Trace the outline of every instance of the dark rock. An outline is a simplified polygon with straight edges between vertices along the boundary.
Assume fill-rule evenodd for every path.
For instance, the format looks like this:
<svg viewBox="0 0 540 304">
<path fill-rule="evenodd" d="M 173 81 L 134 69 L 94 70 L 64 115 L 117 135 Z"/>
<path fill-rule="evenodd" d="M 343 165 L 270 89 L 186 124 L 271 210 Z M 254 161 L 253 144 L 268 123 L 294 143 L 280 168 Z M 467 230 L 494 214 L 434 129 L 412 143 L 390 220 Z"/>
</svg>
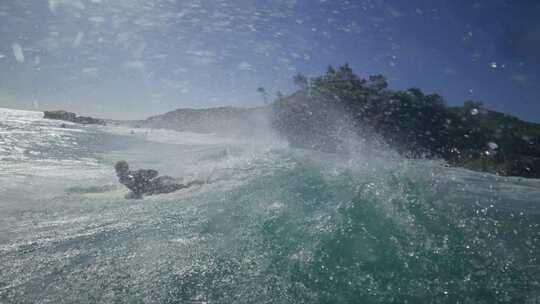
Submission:
<svg viewBox="0 0 540 304">
<path fill-rule="evenodd" d="M 73 122 L 76 118 L 76 114 L 74 113 L 61 110 L 58 111 L 45 111 L 44 114 L 44 118 L 49 119 L 51 119 L 69 121 Z"/>
<path fill-rule="evenodd" d="M 44 114 L 44 118 L 49 119 L 67 121 L 82 124 L 94 124 L 105 125 L 105 121 L 103 120 L 85 116 L 78 116 L 74 113 L 61 110 L 57 111 L 45 111 Z"/>
<path fill-rule="evenodd" d="M 104 125 L 105 123 L 103 120 L 90 117 L 83 116 L 80 116 L 76 117 L 74 122 L 82 124 L 97 124 Z"/>
</svg>

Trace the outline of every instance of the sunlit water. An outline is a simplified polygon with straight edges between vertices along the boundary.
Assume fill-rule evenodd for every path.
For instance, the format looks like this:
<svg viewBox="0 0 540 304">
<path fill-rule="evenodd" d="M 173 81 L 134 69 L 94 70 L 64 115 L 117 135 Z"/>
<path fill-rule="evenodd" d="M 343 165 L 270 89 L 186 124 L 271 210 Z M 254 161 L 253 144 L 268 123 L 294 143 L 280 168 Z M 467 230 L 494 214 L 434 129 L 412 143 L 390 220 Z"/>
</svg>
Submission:
<svg viewBox="0 0 540 304">
<path fill-rule="evenodd" d="M 444 167 L 438 162 L 404 160 L 392 153 L 359 153 L 348 157 L 291 149 L 282 144 L 225 139 L 210 135 L 182 134 L 168 131 L 84 126 L 43 119 L 41 113 L 0 109 L 0 303 L 539 303 L 540 181 L 500 177 Z M 135 200 L 124 200 L 125 190 L 117 184 L 112 165 L 122 158 L 137 168 L 154 168 L 165 174 L 185 178 L 210 180 L 208 184 L 170 194 Z"/>
</svg>

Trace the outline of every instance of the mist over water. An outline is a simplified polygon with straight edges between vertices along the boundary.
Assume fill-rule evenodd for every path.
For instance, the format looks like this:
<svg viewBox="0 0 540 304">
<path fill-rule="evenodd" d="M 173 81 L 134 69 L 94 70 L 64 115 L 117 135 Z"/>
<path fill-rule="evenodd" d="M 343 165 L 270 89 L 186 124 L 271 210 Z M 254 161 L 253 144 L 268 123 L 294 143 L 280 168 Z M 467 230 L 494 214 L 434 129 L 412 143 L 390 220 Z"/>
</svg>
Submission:
<svg viewBox="0 0 540 304">
<path fill-rule="evenodd" d="M 42 119 L 40 113 L 2 109 L 0 177 L 0 302 L 18 303 L 318 303 L 533 303 L 538 297 L 540 214 L 537 198 L 540 194 L 540 180 L 500 177 L 444 167 L 437 161 L 407 160 L 390 151 L 361 149 L 348 155 L 337 155 L 290 148 L 280 141 L 260 141 L 160 130 L 130 129 L 119 127 L 83 126 L 72 124 L 60 129 L 61 122 Z M 155 168 L 162 174 L 182 177 L 186 180 L 207 179 L 210 183 L 170 194 L 146 197 L 142 200 L 124 200 L 125 190 L 117 183 L 112 164 L 123 158 L 135 168 Z"/>
</svg>

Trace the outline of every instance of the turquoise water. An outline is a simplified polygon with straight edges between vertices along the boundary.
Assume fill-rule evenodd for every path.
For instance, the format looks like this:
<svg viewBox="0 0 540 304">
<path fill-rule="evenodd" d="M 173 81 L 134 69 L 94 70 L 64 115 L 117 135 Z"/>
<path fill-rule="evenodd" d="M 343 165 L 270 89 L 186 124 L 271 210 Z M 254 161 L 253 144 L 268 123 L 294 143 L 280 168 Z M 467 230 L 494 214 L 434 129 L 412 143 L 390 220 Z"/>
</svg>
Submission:
<svg viewBox="0 0 540 304">
<path fill-rule="evenodd" d="M 2 145 L 0 183 L 0 303 L 535 303 L 539 301 L 540 181 L 499 177 L 443 167 L 439 162 L 405 160 L 388 151 L 341 156 L 291 149 L 280 143 L 240 141 L 192 134 L 137 130 L 135 135 L 122 128 L 81 127 L 73 125 L 71 129 L 57 129 L 58 122 L 43 120 L 31 112 L 4 112 L 1 137 Z M 111 165 L 119 159 L 126 159 L 136 167 L 157 168 L 162 173 L 192 179 L 210 179 L 210 184 L 167 195 L 148 197 L 143 200 L 124 200 L 123 189 L 117 185 Z"/>
</svg>

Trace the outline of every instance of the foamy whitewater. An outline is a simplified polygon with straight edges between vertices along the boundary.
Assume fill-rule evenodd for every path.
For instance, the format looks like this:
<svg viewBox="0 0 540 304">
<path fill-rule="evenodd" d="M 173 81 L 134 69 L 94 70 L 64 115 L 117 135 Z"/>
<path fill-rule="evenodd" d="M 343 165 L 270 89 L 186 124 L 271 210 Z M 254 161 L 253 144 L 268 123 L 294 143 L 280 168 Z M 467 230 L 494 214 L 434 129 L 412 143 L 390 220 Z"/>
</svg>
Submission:
<svg viewBox="0 0 540 304">
<path fill-rule="evenodd" d="M 540 299 L 540 180 L 507 178 L 444 167 L 441 162 L 405 160 L 391 151 L 361 152 L 349 156 L 326 154 L 288 148 L 283 142 L 229 139 L 216 136 L 158 130 L 131 129 L 119 126 L 86 126 L 44 119 L 41 112 L 0 109 L 0 303 L 538 303 Z M 209 183 L 173 193 L 136 200 L 123 199 L 126 191 L 116 180 L 113 164 L 123 158 L 135 168 L 154 168 L 167 175 L 181 177 L 186 181 L 205 178 Z"/>
</svg>

